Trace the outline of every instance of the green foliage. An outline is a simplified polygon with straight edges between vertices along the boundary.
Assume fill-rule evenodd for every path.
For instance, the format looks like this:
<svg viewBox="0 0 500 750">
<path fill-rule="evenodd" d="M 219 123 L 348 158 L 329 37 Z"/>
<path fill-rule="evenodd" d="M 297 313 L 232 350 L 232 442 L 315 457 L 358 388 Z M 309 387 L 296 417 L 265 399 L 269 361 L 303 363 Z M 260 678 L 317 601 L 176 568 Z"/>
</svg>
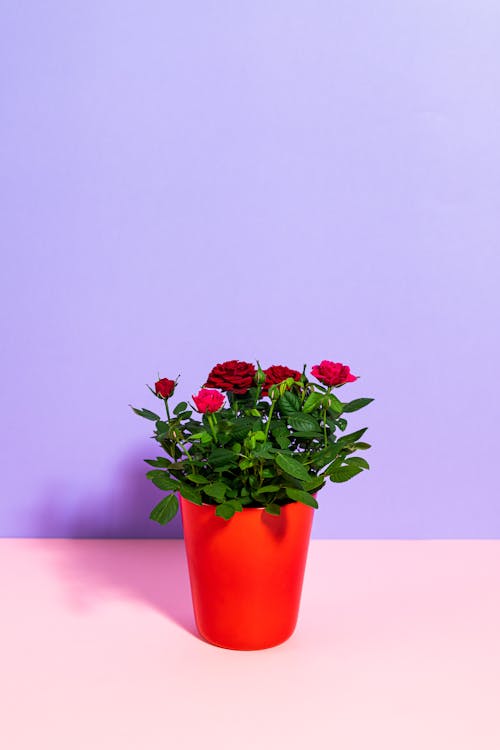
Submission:
<svg viewBox="0 0 500 750">
<path fill-rule="evenodd" d="M 204 493 L 213 498 L 217 500 L 222 501 L 226 493 L 228 486 L 220 481 L 210 484 L 205 484 L 202 489 Z"/>
<path fill-rule="evenodd" d="M 362 471 L 362 468 L 350 465 L 345 465 L 341 466 L 338 466 L 331 469 L 328 474 L 332 482 L 340 483 L 347 481 Z"/>
<path fill-rule="evenodd" d="M 156 458 L 158 459 L 144 459 L 145 462 L 152 466 L 159 467 L 169 468 L 171 464 L 173 462 L 169 459 L 161 457 Z"/>
<path fill-rule="evenodd" d="M 235 513 L 235 509 L 233 505 L 229 503 L 223 503 L 218 505 L 215 511 L 215 514 L 228 521 Z"/>
<path fill-rule="evenodd" d="M 294 414 L 299 411 L 300 407 L 300 400 L 297 395 L 291 392 L 286 391 L 278 400 L 278 406 L 279 410 L 282 415 L 287 416 Z"/>
<path fill-rule="evenodd" d="M 343 411 L 348 413 L 357 411 L 362 408 L 371 403 L 374 400 L 370 398 L 360 398 L 352 401 L 348 403 L 343 404 Z"/>
<path fill-rule="evenodd" d="M 199 505 L 201 505 L 202 501 L 201 496 L 199 491 L 184 483 L 182 483 L 180 487 L 180 492 L 182 496 L 187 500 Z"/>
<path fill-rule="evenodd" d="M 217 516 L 227 521 L 246 507 L 261 507 L 272 516 L 279 516 L 282 506 L 294 501 L 318 508 L 314 495 L 328 482 L 341 483 L 370 468 L 366 459 L 352 454 L 370 449 L 370 444 L 362 441 L 366 428 L 360 428 L 346 435 L 347 422 L 346 415 L 358 411 L 372 402 L 371 398 L 359 398 L 343 404 L 330 388 L 308 380 L 304 372 L 299 382 L 290 379 L 270 388 L 267 399 L 260 397 L 264 373 L 259 367 L 257 380 L 246 394 L 227 393 L 226 406 L 213 414 L 193 413 L 185 400 L 170 408 L 167 398 L 164 403 L 166 414 L 161 416 L 150 410 L 132 408 L 135 414 L 154 423 L 154 439 L 164 453 L 158 457 L 144 460 L 151 468 L 146 475 L 156 487 L 168 493 L 151 511 L 150 518 L 161 524 L 168 523 L 178 512 L 178 494 L 193 503 L 212 505 Z"/>
<path fill-rule="evenodd" d="M 185 402 L 181 402 L 177 404 L 173 410 L 174 415 L 179 415 L 180 413 L 185 411 L 189 405 Z"/>
<path fill-rule="evenodd" d="M 264 506 L 265 511 L 270 514 L 275 516 L 279 516 L 281 512 L 281 508 L 278 504 L 274 503 L 268 503 L 268 504 Z"/>
<path fill-rule="evenodd" d="M 146 409 L 139 409 L 132 407 L 131 407 L 135 414 L 136 414 L 140 416 L 149 420 L 155 421 L 161 419 L 158 415 L 153 412 Z"/>
<path fill-rule="evenodd" d="M 150 519 L 154 520 L 163 525 L 169 522 L 177 514 L 178 508 L 178 500 L 175 494 L 170 494 L 162 499 L 153 509 L 150 514 Z"/>
<path fill-rule="evenodd" d="M 286 493 L 289 498 L 295 501 L 300 502 L 314 508 L 318 507 L 317 501 L 315 499 L 311 494 L 303 490 L 286 487 Z"/>
<path fill-rule="evenodd" d="M 321 405 L 323 398 L 323 393 L 313 392 L 312 391 L 306 399 L 304 403 L 302 411 L 306 414 L 311 412 L 319 406 Z"/>
<path fill-rule="evenodd" d="M 303 464 L 296 459 L 282 453 L 277 453 L 275 457 L 275 462 L 280 469 L 287 474 L 298 479 L 306 481 L 309 479 L 309 473 Z"/>
<path fill-rule="evenodd" d="M 158 470 L 152 470 L 146 473 L 146 477 L 152 481 L 158 488 L 165 490 L 173 490 L 178 489 L 179 482 L 169 477 L 169 475 L 166 471 Z"/>
<path fill-rule="evenodd" d="M 299 412 L 299 413 L 290 414 L 288 417 L 288 422 L 293 429 L 304 432 L 309 431 L 313 432 L 313 433 L 318 431 L 318 421 L 313 416 Z"/>
</svg>

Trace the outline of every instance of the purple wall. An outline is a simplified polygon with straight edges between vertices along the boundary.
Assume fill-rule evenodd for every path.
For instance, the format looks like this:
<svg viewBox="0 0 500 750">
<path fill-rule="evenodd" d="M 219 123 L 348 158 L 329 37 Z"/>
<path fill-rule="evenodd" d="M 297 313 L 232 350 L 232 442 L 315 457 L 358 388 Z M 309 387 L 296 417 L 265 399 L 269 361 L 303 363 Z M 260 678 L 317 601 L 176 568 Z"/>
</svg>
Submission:
<svg viewBox="0 0 500 750">
<path fill-rule="evenodd" d="M 314 529 L 315 537 L 495 537 L 500 535 L 498 464 L 498 304 L 500 164 L 500 4 L 493 2 L 166 2 L 2 2 L 0 16 L 2 315 L 2 423 L 0 534 L 8 536 L 169 536 L 180 527 L 162 529 L 146 518 L 159 493 L 143 477 L 146 466 L 140 459 L 155 454 L 147 423 L 132 415 L 127 405 L 154 406 L 144 383 L 182 372 L 180 395 L 191 396 L 214 362 L 235 357 L 298 367 L 325 358 L 344 361 L 362 378 L 349 393 L 377 397 L 352 423 L 370 425 L 372 472 L 322 492 Z"/>
</svg>

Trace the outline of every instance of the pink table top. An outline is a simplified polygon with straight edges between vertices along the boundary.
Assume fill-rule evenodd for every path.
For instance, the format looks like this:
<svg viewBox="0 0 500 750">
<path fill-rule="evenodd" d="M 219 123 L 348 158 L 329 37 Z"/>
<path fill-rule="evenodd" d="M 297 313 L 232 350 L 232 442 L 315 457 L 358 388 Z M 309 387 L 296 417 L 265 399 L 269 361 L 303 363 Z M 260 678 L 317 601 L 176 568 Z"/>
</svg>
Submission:
<svg viewBox="0 0 500 750">
<path fill-rule="evenodd" d="M 215 648 L 195 635 L 183 542 L 175 540 L 34 540 L 0 539 L 0 645 L 0 747 L 10 750 L 114 750 L 148 750 L 153 747 L 247 749 L 331 748 L 369 750 L 500 750 L 500 541 L 350 541 L 316 540 L 311 542 L 299 621 L 295 635 L 285 644 L 261 652 L 238 652 Z"/>
</svg>

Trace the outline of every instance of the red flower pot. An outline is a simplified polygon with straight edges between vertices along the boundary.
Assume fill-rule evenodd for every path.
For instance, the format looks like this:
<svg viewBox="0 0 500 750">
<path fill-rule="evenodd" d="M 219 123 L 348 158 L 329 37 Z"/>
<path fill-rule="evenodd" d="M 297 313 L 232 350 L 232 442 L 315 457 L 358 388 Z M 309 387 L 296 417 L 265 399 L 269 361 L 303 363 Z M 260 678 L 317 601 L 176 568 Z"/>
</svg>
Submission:
<svg viewBox="0 0 500 750">
<path fill-rule="evenodd" d="M 296 502 L 282 506 L 280 516 L 272 516 L 260 508 L 247 508 L 237 513 L 228 521 L 216 516 L 214 505 L 196 505 L 180 497 L 181 508 L 195 619 L 200 634 L 208 641 L 218 646 L 241 650 L 263 649 L 279 644 L 292 636 L 297 620 L 314 509 Z"/>
</svg>

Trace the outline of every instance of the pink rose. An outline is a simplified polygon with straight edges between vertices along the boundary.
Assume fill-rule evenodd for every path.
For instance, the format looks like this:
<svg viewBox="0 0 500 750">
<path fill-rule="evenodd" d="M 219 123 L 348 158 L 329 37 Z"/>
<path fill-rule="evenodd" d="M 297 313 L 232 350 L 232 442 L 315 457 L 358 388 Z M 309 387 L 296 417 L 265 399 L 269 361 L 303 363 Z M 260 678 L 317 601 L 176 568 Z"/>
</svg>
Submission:
<svg viewBox="0 0 500 750">
<path fill-rule="evenodd" d="M 224 401 L 225 396 L 216 390 L 202 388 L 196 396 L 192 396 L 194 402 L 197 408 L 200 413 L 212 413 L 218 411 L 221 407 Z"/>
<path fill-rule="evenodd" d="M 325 360 L 323 360 L 320 364 L 312 367 L 311 374 L 324 384 L 328 386 L 338 386 L 350 382 L 354 382 L 358 377 L 350 373 L 350 367 L 346 365 Z"/>
</svg>

